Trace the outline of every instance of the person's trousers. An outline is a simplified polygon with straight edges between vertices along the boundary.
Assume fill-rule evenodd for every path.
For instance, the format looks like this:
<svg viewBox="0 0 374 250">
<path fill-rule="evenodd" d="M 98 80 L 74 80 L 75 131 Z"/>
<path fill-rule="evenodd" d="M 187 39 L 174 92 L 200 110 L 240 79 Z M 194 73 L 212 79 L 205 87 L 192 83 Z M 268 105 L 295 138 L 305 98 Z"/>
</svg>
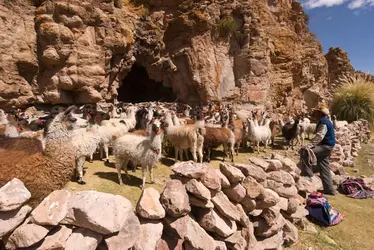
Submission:
<svg viewBox="0 0 374 250">
<path fill-rule="evenodd" d="M 314 153 L 317 159 L 317 168 L 320 173 L 320 175 L 322 182 L 324 190 L 324 193 L 333 193 L 334 191 L 332 179 L 329 164 L 330 156 L 333 149 L 333 147 L 332 146 L 324 145 L 318 145 L 311 149 Z"/>
</svg>

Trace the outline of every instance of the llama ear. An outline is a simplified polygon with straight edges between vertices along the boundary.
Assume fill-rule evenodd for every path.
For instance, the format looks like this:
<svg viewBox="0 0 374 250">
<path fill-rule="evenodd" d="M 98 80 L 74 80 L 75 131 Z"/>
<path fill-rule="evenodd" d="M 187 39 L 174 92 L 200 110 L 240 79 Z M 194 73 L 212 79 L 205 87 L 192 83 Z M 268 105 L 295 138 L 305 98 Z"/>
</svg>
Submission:
<svg viewBox="0 0 374 250">
<path fill-rule="evenodd" d="M 77 108 L 74 104 L 73 106 L 70 106 L 69 108 L 65 110 L 64 115 L 66 116 L 70 114 L 75 112 Z"/>
<path fill-rule="evenodd" d="M 120 120 L 119 122 L 125 125 L 127 125 L 125 120 Z"/>
</svg>

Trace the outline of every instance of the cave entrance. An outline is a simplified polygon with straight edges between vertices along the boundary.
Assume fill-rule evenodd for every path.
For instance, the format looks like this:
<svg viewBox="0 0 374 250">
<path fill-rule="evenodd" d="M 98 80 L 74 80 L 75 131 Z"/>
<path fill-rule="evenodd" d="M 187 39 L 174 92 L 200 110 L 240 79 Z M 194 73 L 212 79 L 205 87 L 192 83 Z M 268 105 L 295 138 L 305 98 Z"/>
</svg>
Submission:
<svg viewBox="0 0 374 250">
<path fill-rule="evenodd" d="M 118 89 L 118 101 L 136 103 L 143 102 L 156 101 L 169 102 L 173 102 L 177 99 L 172 89 L 167 87 L 163 86 L 162 82 L 157 82 L 149 78 L 147 71 L 144 67 L 136 64 L 133 64 L 131 71 L 127 75 L 122 81 L 121 85 Z"/>
</svg>

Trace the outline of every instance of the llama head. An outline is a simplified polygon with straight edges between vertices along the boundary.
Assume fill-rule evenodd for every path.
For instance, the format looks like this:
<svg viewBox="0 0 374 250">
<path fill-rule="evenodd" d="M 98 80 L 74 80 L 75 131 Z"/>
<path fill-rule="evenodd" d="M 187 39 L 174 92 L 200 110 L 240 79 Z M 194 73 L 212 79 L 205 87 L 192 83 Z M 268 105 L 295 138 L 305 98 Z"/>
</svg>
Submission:
<svg viewBox="0 0 374 250">
<path fill-rule="evenodd" d="M 79 114 L 75 113 L 77 110 L 76 106 L 70 106 L 66 111 L 62 112 L 57 116 L 61 122 L 65 125 L 67 129 L 71 130 L 79 128 L 83 128 L 88 126 L 88 121 L 85 119 L 83 119 L 83 114 Z"/>
<path fill-rule="evenodd" d="M 155 119 L 152 124 L 152 131 L 157 135 L 159 135 L 161 132 L 161 122 L 157 119 Z"/>
</svg>

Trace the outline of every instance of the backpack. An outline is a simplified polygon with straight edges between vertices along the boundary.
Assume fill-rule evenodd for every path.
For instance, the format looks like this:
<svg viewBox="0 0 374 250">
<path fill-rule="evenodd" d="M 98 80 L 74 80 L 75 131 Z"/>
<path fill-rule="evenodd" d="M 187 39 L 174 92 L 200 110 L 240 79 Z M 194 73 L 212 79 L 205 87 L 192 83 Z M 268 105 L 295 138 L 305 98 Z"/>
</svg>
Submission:
<svg viewBox="0 0 374 250">
<path fill-rule="evenodd" d="M 345 194 L 349 197 L 357 199 L 365 199 L 374 196 L 374 190 L 373 190 L 369 187 L 367 187 L 362 178 L 348 178 L 342 182 L 339 186 L 339 191 L 344 194 Z"/>
<path fill-rule="evenodd" d="M 309 218 L 313 221 L 323 226 L 331 226 L 339 224 L 344 218 L 343 214 L 338 212 L 336 208 L 333 207 L 328 203 L 326 195 L 325 197 L 322 193 L 316 192 L 312 192 L 308 197 L 305 208 L 308 210 L 309 214 Z"/>
</svg>

